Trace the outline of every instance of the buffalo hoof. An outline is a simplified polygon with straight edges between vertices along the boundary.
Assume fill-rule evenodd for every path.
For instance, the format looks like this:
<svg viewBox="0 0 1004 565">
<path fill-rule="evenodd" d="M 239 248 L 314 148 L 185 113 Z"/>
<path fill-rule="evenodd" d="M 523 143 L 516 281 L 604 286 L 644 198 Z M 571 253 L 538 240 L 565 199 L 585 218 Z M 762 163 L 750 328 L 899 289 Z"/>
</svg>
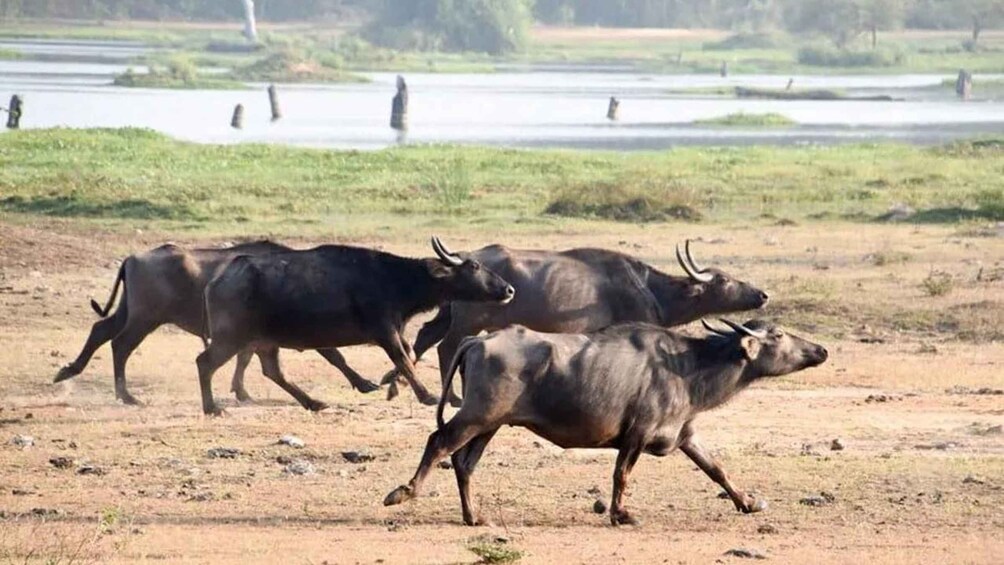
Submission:
<svg viewBox="0 0 1004 565">
<path fill-rule="evenodd" d="M 130 406 L 135 406 L 140 407 L 144 405 L 143 403 L 129 393 L 125 391 L 124 393 L 118 394 L 117 398 L 123 402 L 123 404 Z"/>
<path fill-rule="evenodd" d="M 394 490 L 386 496 L 383 502 L 384 506 L 391 506 L 400 504 L 414 498 L 414 493 L 410 487 L 402 485 Z"/>
<path fill-rule="evenodd" d="M 762 512 L 768 508 L 768 504 L 766 500 L 757 498 L 752 496 L 747 496 L 745 503 L 738 509 L 742 512 L 746 514 Z"/>
<path fill-rule="evenodd" d="M 492 527 L 495 525 L 489 520 L 485 519 L 481 516 L 478 516 L 474 518 L 465 517 L 464 522 L 466 526 L 477 527 Z"/>
<path fill-rule="evenodd" d="M 241 404 L 253 404 L 255 401 L 245 389 L 233 390 L 236 400 Z"/>
<path fill-rule="evenodd" d="M 419 398 L 419 402 L 424 405 L 429 406 L 435 406 L 439 404 L 439 398 L 433 395 L 428 395 Z"/>
<path fill-rule="evenodd" d="M 226 415 L 226 411 L 222 408 L 218 406 L 214 405 L 206 409 L 204 406 L 204 415 L 211 417 L 221 417 Z"/>
<path fill-rule="evenodd" d="M 399 390 L 396 382 L 392 382 L 388 388 L 387 393 L 387 400 L 389 401 L 395 399 L 399 394 Z"/>
<path fill-rule="evenodd" d="M 639 525 L 639 521 L 632 516 L 627 510 L 616 511 L 612 510 L 610 516 L 612 526 L 627 525 Z"/>
<path fill-rule="evenodd" d="M 57 373 L 55 377 L 53 382 L 56 383 L 66 380 L 78 375 L 80 371 L 77 370 L 68 365 L 61 368 Z"/>
<path fill-rule="evenodd" d="M 327 409 L 330 407 L 327 403 L 320 401 L 313 401 L 304 406 L 304 407 L 313 412 L 319 412 Z"/>
<path fill-rule="evenodd" d="M 390 370 L 383 376 L 380 382 L 381 385 L 388 385 L 396 381 L 398 374 L 396 370 Z"/>
<path fill-rule="evenodd" d="M 359 392 L 364 394 L 373 392 L 379 390 L 380 386 L 366 379 L 362 379 L 362 380 L 352 383 L 353 388 Z"/>
</svg>

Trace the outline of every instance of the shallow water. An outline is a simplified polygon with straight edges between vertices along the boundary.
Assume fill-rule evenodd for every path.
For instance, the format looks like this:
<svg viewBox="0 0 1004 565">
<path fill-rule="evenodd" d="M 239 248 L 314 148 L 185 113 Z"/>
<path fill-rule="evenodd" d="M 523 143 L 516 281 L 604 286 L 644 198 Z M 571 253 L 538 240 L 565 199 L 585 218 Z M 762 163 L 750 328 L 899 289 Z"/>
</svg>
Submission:
<svg viewBox="0 0 1004 565">
<path fill-rule="evenodd" d="M 795 87 L 839 89 L 852 96 L 887 94 L 904 100 L 892 102 L 860 101 L 784 101 L 727 99 L 679 93 L 679 89 L 742 86 L 783 88 L 790 77 L 762 75 L 658 75 L 624 72 L 521 72 L 486 74 L 407 73 L 410 95 L 409 132 L 403 138 L 388 127 L 391 96 L 394 92 L 395 73 L 368 73 L 371 83 L 334 85 L 280 85 L 283 120 L 272 123 L 263 84 L 246 91 L 206 91 L 127 89 L 109 86 L 113 76 L 129 67 L 126 61 L 114 64 L 17 60 L 0 62 L 0 104 L 15 92 L 25 96 L 26 108 L 21 127 L 147 127 L 190 141 L 224 143 L 251 141 L 329 147 L 371 149 L 401 143 L 477 143 L 512 146 L 645 149 L 694 144 L 757 144 L 830 143 L 890 139 L 919 143 L 937 143 L 972 134 L 1004 134 L 1004 100 L 957 101 L 951 88 L 937 88 L 946 75 L 793 76 Z M 798 122 L 798 127 L 776 129 L 701 127 L 690 122 L 742 111 L 750 113 L 778 112 Z M 88 42 L 88 54 L 131 53 L 143 46 Z M 229 127 L 232 110 L 237 102 L 245 105 L 245 129 L 236 131 Z M 604 117 L 610 95 L 622 100 L 620 119 L 612 124 Z M 27 46 L 66 54 L 72 43 Z M 977 98 L 980 80 L 991 77 L 975 77 Z"/>
</svg>

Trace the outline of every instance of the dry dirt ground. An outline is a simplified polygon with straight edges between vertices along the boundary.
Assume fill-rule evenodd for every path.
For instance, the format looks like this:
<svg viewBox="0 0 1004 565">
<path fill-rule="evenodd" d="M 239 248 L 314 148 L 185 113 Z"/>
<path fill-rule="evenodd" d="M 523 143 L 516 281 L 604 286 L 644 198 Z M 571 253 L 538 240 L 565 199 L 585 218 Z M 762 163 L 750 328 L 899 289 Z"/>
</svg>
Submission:
<svg viewBox="0 0 1004 565">
<path fill-rule="evenodd" d="M 119 258 L 169 239 L 163 234 L 126 235 L 48 221 L 39 225 L 0 224 L 0 563 L 168 563 L 473 563 L 481 559 L 468 549 L 479 535 L 521 555 L 524 563 L 740 563 L 725 551 L 743 547 L 778 563 L 1000 563 L 1004 550 L 1004 396 L 975 391 L 1004 388 L 1004 342 L 981 339 L 979 331 L 999 332 L 1004 309 L 1004 237 L 974 237 L 960 228 L 845 224 L 732 228 L 717 226 L 587 226 L 543 234 L 445 233 L 447 243 L 459 249 L 501 240 L 515 247 L 603 246 L 627 250 L 676 274 L 671 245 L 684 237 L 702 237 L 697 258 L 762 284 L 782 305 L 785 293 L 818 294 L 841 304 L 852 319 L 861 307 L 881 312 L 976 312 L 984 324 L 962 339 L 951 330 L 901 331 L 894 316 L 875 326 L 802 325 L 803 332 L 828 345 L 832 359 L 820 368 L 757 385 L 720 410 L 702 416 L 697 427 L 739 486 L 764 496 L 771 505 L 762 515 L 740 516 L 686 457 L 643 458 L 632 477 L 628 503 L 643 525 L 615 528 L 592 510 L 597 493 L 609 497 L 612 452 L 559 449 L 520 429 L 504 429 L 490 446 L 474 478 L 475 490 L 495 527 L 463 528 L 452 471 L 435 469 L 423 497 L 403 507 L 383 508 L 383 496 L 411 476 L 434 423 L 433 409 L 417 405 L 407 388 L 395 402 L 356 393 L 315 353 L 283 352 L 287 375 L 333 407 L 319 415 L 306 412 L 260 375 L 256 361 L 248 371 L 248 385 L 258 404 L 237 406 L 228 393 L 230 365 L 216 375 L 216 397 L 228 399 L 228 416 L 212 419 L 201 416 L 194 361 L 201 344 L 197 338 L 166 327 L 152 335 L 131 359 L 128 382 L 146 407 L 125 407 L 114 400 L 109 349 L 102 349 L 83 375 L 61 385 L 50 384 L 56 369 L 76 356 L 95 318 L 86 300 L 107 298 Z M 376 348 L 348 348 L 347 359 L 361 372 L 376 380 L 390 364 Z M 357 242 L 409 254 L 426 254 L 424 235 Z M 921 284 L 934 268 L 955 273 L 950 293 L 931 298 Z M 306 459 L 317 471 L 310 476 L 287 475 L 279 458 Z M 276 444 L 283 434 L 294 434 L 307 443 L 302 450 Z M 418 376 L 431 385 L 438 374 L 434 362 L 424 362 Z M 235 458 L 211 458 L 206 451 L 220 446 L 240 450 Z M 346 451 L 364 451 L 374 459 L 352 464 L 341 455 Z M 31 436 L 35 445 L 21 448 L 11 441 L 16 435 Z M 49 463 L 56 456 L 71 460 L 67 469 Z M 830 450 L 836 437 L 845 449 Z M 815 507 L 799 501 L 817 496 Z"/>
</svg>

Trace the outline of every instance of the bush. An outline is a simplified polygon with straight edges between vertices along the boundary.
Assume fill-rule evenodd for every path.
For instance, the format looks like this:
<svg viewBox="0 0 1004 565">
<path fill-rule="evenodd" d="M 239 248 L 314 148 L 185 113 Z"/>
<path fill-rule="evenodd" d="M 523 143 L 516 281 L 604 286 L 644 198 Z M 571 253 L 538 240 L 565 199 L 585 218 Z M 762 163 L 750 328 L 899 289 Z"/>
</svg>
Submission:
<svg viewBox="0 0 1004 565">
<path fill-rule="evenodd" d="M 787 38 L 781 34 L 773 32 L 738 32 L 720 41 L 707 43 L 703 45 L 703 50 L 723 50 L 746 49 L 768 49 L 781 47 L 785 46 L 788 42 Z"/>
<path fill-rule="evenodd" d="M 941 271 L 933 271 L 922 281 L 921 286 L 929 296 L 934 297 L 946 295 L 954 288 L 954 281 L 951 274 Z"/>
<path fill-rule="evenodd" d="M 569 187 L 559 192 L 546 208 L 545 213 L 569 217 L 598 218 L 628 222 L 649 222 L 674 220 L 699 221 L 702 217 L 693 200 L 693 195 L 688 191 L 666 187 L 638 186 L 629 181 L 625 182 L 598 182 Z"/>
<path fill-rule="evenodd" d="M 724 116 L 699 120 L 695 120 L 694 124 L 705 125 L 742 127 L 781 127 L 797 125 L 797 122 L 781 114 L 775 113 L 756 114 L 741 112 L 737 112 Z"/>
<path fill-rule="evenodd" d="M 1004 188 L 999 187 L 985 189 L 976 194 L 976 199 L 978 214 L 984 218 L 997 221 L 1004 221 Z"/>
<path fill-rule="evenodd" d="M 800 64 L 814 66 L 837 67 L 888 67 L 902 64 L 905 59 L 904 53 L 896 49 L 885 48 L 863 51 L 836 48 L 824 45 L 810 45 L 802 47 L 798 50 L 797 59 Z"/>
<path fill-rule="evenodd" d="M 526 44 L 531 17 L 531 0 L 422 0 L 407 4 L 386 1 L 379 15 L 367 31 L 367 37 L 378 44 L 399 49 L 443 49 L 455 51 L 478 51 L 498 55 L 522 50 Z"/>
</svg>

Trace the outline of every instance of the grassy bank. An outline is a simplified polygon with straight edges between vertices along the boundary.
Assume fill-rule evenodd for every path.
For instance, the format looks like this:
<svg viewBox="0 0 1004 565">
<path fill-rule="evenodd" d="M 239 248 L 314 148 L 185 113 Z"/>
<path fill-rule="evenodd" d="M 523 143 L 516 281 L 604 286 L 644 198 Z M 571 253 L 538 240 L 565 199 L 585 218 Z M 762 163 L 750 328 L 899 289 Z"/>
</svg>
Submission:
<svg viewBox="0 0 1004 565">
<path fill-rule="evenodd" d="M 775 113 L 755 114 L 742 112 L 738 112 L 723 116 L 699 120 L 695 120 L 694 124 L 703 125 L 730 127 L 754 127 L 758 128 L 771 127 L 786 127 L 797 125 L 797 122 L 781 114 Z"/>
<path fill-rule="evenodd" d="M 476 222 L 504 226 L 517 222 L 553 222 L 557 216 L 577 216 L 628 221 L 670 220 L 717 221 L 768 215 L 800 221 L 828 218 L 871 221 L 897 202 L 917 208 L 917 221 L 954 221 L 962 217 L 1004 219 L 1004 194 L 998 181 L 1004 168 L 1004 149 L 1000 143 L 963 144 L 933 149 L 891 144 L 830 147 L 685 148 L 664 152 L 632 153 L 524 150 L 447 146 L 411 146 L 372 152 L 315 150 L 265 145 L 200 145 L 182 142 L 145 130 L 55 130 L 13 131 L 0 136 L 0 212 L 78 218 L 126 223 L 170 222 L 177 229 L 200 229 L 238 224 L 302 226 L 374 221 L 400 223 L 396 218 L 425 218 L 437 222 Z"/>
</svg>

